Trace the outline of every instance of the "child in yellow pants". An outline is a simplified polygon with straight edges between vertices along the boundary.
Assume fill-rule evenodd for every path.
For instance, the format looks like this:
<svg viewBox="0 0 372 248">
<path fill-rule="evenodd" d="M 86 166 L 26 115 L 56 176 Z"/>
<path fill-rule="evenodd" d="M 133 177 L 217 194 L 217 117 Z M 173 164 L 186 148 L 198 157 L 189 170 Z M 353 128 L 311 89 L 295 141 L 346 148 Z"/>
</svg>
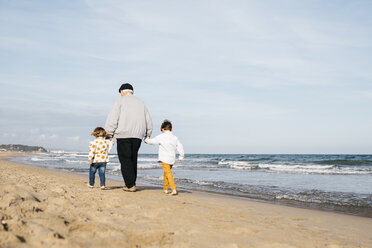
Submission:
<svg viewBox="0 0 372 248">
<path fill-rule="evenodd" d="M 179 153 L 178 163 L 184 158 L 184 151 L 182 145 L 178 139 L 172 132 L 172 123 L 166 119 L 161 126 L 161 130 L 162 134 L 159 135 L 152 139 L 146 136 L 145 143 L 154 145 L 159 144 L 159 153 L 158 157 L 164 170 L 164 191 L 167 195 L 169 186 L 171 187 L 172 191 L 170 195 L 177 195 L 177 192 L 171 169 L 175 162 L 176 152 L 177 150 Z"/>
<path fill-rule="evenodd" d="M 176 190 L 176 186 L 173 178 L 172 171 L 171 172 L 172 165 L 165 163 L 161 162 L 161 164 L 164 170 L 164 186 L 163 188 L 165 193 L 169 193 L 168 192 L 169 185 L 172 190 L 172 192 L 177 192 Z"/>
</svg>

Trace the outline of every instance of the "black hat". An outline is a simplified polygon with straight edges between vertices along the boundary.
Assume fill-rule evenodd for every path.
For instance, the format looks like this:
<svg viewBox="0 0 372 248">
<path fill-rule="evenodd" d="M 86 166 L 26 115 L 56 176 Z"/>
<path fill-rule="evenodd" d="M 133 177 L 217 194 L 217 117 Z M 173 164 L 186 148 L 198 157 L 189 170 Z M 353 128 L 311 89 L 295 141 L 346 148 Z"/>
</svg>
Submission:
<svg viewBox="0 0 372 248">
<path fill-rule="evenodd" d="M 133 86 L 131 84 L 127 83 L 124 84 L 123 83 L 119 89 L 119 93 L 121 93 L 122 90 L 132 90 L 133 92 Z"/>
</svg>

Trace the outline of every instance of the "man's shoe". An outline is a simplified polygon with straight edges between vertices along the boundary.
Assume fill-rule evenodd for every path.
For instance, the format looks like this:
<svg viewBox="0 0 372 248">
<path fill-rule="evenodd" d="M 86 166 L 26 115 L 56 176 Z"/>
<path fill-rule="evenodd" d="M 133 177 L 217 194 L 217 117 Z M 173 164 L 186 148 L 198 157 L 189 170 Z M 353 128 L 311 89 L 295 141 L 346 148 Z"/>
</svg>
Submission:
<svg viewBox="0 0 372 248">
<path fill-rule="evenodd" d="M 124 191 L 133 192 L 137 191 L 136 190 L 136 186 L 134 186 L 130 188 L 129 188 L 125 186 L 123 188 Z"/>
<path fill-rule="evenodd" d="M 127 190 L 130 192 L 135 192 L 136 190 L 136 186 L 134 186 L 130 188 Z"/>
</svg>

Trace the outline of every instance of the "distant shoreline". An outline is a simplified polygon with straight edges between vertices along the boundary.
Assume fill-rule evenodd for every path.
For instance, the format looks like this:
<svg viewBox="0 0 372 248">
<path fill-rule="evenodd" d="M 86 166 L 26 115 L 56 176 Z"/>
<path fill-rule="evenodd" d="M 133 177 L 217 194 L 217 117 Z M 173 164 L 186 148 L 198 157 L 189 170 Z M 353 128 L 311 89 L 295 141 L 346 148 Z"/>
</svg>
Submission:
<svg viewBox="0 0 372 248">
<path fill-rule="evenodd" d="M 0 151 L 5 152 L 48 152 L 44 147 L 38 146 L 31 146 L 19 144 L 3 144 L 1 145 L 0 146 Z"/>
</svg>

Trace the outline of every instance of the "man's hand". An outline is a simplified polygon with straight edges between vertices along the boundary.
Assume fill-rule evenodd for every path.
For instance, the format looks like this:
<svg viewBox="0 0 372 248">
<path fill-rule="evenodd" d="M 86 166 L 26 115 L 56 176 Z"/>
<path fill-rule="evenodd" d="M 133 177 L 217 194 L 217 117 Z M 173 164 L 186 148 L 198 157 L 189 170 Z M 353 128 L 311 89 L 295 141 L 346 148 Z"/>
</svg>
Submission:
<svg viewBox="0 0 372 248">
<path fill-rule="evenodd" d="M 93 163 L 91 158 L 90 160 L 89 158 L 89 164 L 91 165 Z"/>
</svg>

